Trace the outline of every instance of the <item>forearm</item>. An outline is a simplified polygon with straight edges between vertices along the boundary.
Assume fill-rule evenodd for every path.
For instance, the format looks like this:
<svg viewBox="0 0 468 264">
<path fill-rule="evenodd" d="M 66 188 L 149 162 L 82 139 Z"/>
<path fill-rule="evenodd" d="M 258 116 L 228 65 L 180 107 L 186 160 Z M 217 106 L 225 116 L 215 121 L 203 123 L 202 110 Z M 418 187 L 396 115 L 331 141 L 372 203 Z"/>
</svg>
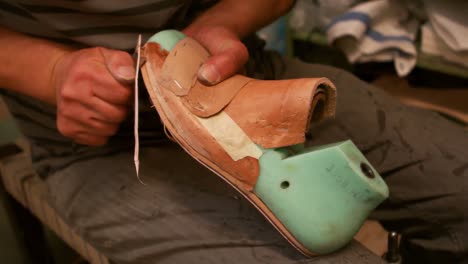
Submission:
<svg viewBox="0 0 468 264">
<path fill-rule="evenodd" d="M 292 7 L 294 0 L 223 0 L 199 16 L 185 31 L 187 34 L 191 35 L 195 34 L 201 28 L 209 26 L 221 26 L 230 30 L 240 38 L 242 38 L 252 33 L 275 20 L 277 18 L 284 14 Z"/>
<path fill-rule="evenodd" d="M 69 47 L 45 40 L 34 38 L 18 33 L 9 30 L 0 26 L 0 43 L 2 43 L 0 51 L 0 88 L 12 90 L 27 95 L 31 96 L 51 104 L 55 104 L 55 91 L 52 84 L 54 65 L 59 58 L 71 50 Z"/>
</svg>

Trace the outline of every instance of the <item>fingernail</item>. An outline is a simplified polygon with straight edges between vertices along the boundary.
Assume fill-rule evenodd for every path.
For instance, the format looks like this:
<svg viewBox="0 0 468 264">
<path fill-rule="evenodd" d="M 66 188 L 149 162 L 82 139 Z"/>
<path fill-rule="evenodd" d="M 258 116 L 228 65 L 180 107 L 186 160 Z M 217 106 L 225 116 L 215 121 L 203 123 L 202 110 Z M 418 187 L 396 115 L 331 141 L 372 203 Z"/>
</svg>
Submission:
<svg viewBox="0 0 468 264">
<path fill-rule="evenodd" d="M 216 67 L 213 65 L 209 64 L 205 64 L 200 68 L 199 72 L 199 76 L 201 79 L 209 84 L 215 84 L 219 82 L 221 78 L 220 74 Z"/>
<path fill-rule="evenodd" d="M 133 67 L 127 66 L 120 66 L 117 70 L 117 75 L 121 78 L 127 80 L 133 80 L 135 77 L 135 70 Z"/>
</svg>

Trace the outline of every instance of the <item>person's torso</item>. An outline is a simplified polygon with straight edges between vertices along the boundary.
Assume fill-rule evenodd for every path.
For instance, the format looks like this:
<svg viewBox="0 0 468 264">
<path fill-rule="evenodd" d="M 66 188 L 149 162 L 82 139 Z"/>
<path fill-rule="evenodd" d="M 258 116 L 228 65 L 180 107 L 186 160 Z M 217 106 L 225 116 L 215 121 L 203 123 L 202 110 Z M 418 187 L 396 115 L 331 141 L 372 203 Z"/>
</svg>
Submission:
<svg viewBox="0 0 468 264">
<path fill-rule="evenodd" d="M 138 34 L 142 34 L 143 41 L 153 34 L 163 29 L 170 28 L 180 29 L 192 19 L 194 11 L 205 8 L 217 1 L 209 0 L 115 0 L 110 1 L 102 0 L 47 0 L 5 0 L 0 3 L 0 24 L 14 30 L 32 35 L 62 42 L 74 42 L 89 46 L 103 46 L 116 49 L 129 50 L 134 48 Z"/>
</svg>

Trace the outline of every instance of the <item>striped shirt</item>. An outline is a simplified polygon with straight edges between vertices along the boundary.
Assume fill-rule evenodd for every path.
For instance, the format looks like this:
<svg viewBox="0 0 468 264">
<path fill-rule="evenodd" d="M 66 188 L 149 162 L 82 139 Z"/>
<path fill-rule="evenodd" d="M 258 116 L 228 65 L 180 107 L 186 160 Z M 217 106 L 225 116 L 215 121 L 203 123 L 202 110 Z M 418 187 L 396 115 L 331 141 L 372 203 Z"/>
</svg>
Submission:
<svg viewBox="0 0 468 264">
<path fill-rule="evenodd" d="M 99 0 L 5 0 L 0 2 L 0 24 L 16 31 L 59 42 L 85 46 L 102 46 L 115 49 L 130 50 L 135 47 L 138 34 L 142 34 L 144 40 L 160 30 L 168 28 L 180 29 L 189 24 L 195 14 L 207 8 L 216 2 L 215 0 L 117 0 L 110 1 Z M 33 159 L 36 163 L 39 173 L 48 174 L 52 171 L 72 162 L 97 155 L 98 151 L 105 151 L 106 148 L 95 149 L 78 146 L 71 148 L 73 144 L 71 140 L 60 135 L 56 127 L 56 116 L 55 107 L 43 103 L 37 100 L 5 90 L 0 88 L 0 92 L 23 131 L 33 144 Z M 154 109 L 150 109 L 150 104 L 147 97 L 142 96 L 140 106 L 140 136 L 143 143 L 162 138 L 164 134 Z M 133 143 L 132 120 L 127 120 L 121 126 L 120 131 L 111 140 L 110 149 L 115 150 L 115 146 L 131 147 Z"/>
<path fill-rule="evenodd" d="M 89 46 L 101 46 L 118 49 L 129 50 L 135 46 L 137 35 L 141 33 L 144 40 L 162 29 L 171 28 L 179 29 L 185 26 L 193 17 L 195 11 L 201 10 L 216 2 L 212 0 L 117 0 L 110 1 L 100 0 L 25 0 L 21 1 L 5 0 L 0 2 L 0 24 L 20 32 L 61 42 L 72 42 L 79 43 Z"/>
</svg>

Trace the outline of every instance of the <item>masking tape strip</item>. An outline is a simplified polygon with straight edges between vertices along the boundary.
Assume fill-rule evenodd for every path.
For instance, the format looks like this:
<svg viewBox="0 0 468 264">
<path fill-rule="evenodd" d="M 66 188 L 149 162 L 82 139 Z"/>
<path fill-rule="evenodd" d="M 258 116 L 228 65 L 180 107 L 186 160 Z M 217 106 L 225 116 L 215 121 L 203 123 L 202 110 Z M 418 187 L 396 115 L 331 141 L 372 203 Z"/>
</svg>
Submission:
<svg viewBox="0 0 468 264">
<path fill-rule="evenodd" d="M 236 161 L 248 156 L 259 159 L 263 152 L 247 135 L 235 122 L 228 114 L 222 111 L 217 114 L 208 118 L 203 118 L 197 117 L 198 121 L 202 124 L 217 141 L 234 161 Z"/>
</svg>

